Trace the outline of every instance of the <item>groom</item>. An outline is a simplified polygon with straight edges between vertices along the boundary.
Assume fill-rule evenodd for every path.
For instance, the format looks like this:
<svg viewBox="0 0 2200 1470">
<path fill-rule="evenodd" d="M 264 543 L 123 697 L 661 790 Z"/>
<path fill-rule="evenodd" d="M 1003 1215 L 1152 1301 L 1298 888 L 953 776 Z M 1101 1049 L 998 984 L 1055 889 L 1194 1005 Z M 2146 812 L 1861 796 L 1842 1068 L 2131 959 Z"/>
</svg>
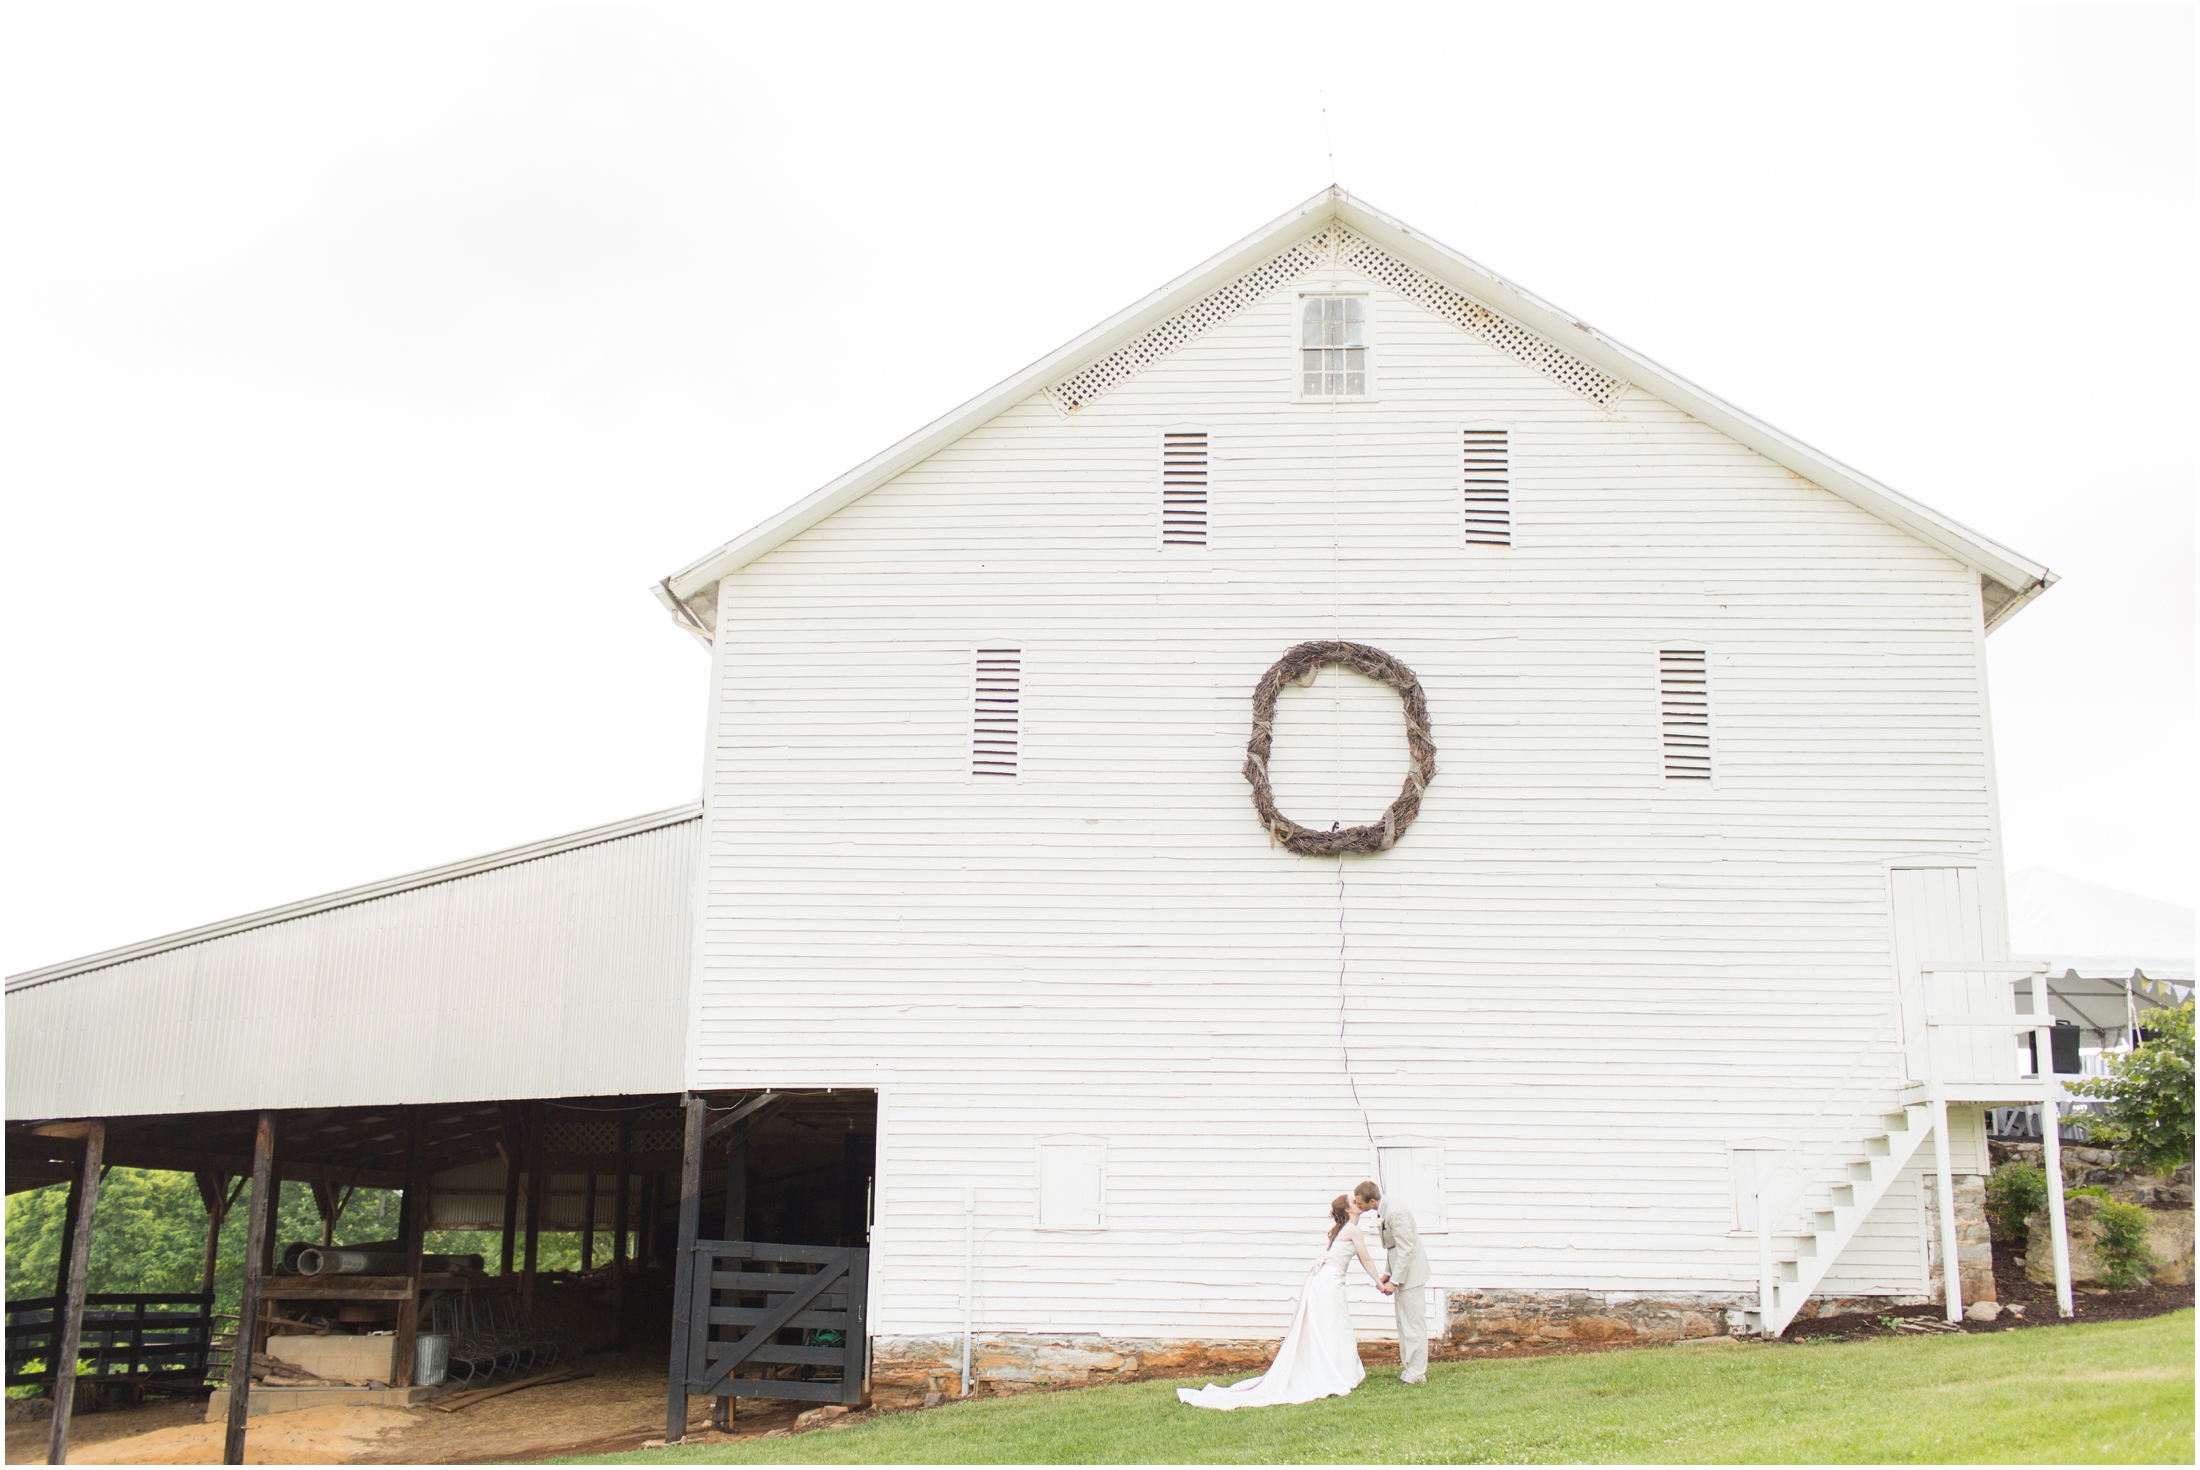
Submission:
<svg viewBox="0 0 2200 1470">
<path fill-rule="evenodd" d="M 1429 1276 L 1429 1262 L 1410 1209 L 1402 1207 L 1380 1210 L 1381 1240 L 1387 1251 L 1386 1270 L 1379 1288 L 1393 1297 L 1398 1331 L 1402 1384 L 1420 1384 L 1426 1381 L 1428 1351 L 1425 1316 L 1426 1286 Z M 1355 1205 L 1362 1212 L 1378 1209 L 1382 1200 L 1377 1184 L 1364 1181 L 1354 1189 Z"/>
</svg>

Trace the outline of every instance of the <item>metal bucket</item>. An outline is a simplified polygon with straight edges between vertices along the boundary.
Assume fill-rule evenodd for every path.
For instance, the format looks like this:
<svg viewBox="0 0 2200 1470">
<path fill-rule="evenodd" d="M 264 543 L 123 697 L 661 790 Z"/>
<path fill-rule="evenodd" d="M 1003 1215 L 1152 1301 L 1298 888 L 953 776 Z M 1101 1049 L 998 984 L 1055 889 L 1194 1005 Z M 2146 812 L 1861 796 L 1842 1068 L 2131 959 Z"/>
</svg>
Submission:
<svg viewBox="0 0 2200 1470">
<path fill-rule="evenodd" d="M 451 1335 L 442 1333 L 422 1333 L 415 1338 L 414 1386 L 440 1386 L 446 1381 L 451 1343 Z"/>
</svg>

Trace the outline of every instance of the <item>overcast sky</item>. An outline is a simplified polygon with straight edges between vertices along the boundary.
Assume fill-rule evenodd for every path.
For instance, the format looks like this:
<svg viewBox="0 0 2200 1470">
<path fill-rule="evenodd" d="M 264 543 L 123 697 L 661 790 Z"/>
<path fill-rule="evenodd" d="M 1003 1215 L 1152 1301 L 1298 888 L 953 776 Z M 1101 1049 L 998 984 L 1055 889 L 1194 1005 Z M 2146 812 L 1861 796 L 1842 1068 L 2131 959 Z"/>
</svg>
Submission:
<svg viewBox="0 0 2200 1470">
<path fill-rule="evenodd" d="M 1332 181 L 1343 185 L 1759 416 L 2061 572 L 2065 579 L 1989 644 L 2009 859 L 2188 904 L 2193 884 L 2193 17 L 2191 8 L 1152 6 L 11 5 L 0 10 L 5 222 L 6 972 L 691 799 L 699 787 L 705 658 L 650 598 L 650 584 L 1190 267 Z"/>
</svg>

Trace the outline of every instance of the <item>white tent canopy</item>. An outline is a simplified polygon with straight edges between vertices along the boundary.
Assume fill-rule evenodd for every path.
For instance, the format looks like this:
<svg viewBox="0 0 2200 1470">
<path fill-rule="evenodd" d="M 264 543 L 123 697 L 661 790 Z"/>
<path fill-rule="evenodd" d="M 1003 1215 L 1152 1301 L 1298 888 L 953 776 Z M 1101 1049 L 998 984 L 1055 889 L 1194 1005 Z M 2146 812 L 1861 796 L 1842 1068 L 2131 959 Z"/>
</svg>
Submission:
<svg viewBox="0 0 2200 1470">
<path fill-rule="evenodd" d="M 2056 1016 L 2097 1032 L 2124 1027 L 2129 1003 L 2141 1010 L 2179 1003 L 2193 993 L 2195 920 L 2193 909 L 2034 867 L 2013 874 L 2009 886 L 2010 942 L 2014 958 L 2047 961 Z"/>
</svg>

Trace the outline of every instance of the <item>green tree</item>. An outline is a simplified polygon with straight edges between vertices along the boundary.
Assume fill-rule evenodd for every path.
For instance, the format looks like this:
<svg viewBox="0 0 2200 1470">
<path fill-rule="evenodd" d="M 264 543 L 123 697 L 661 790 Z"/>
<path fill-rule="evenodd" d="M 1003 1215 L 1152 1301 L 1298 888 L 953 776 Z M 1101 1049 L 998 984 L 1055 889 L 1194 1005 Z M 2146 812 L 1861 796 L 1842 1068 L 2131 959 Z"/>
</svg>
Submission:
<svg viewBox="0 0 2200 1470">
<path fill-rule="evenodd" d="M 2130 1161 L 2153 1172 L 2167 1174 L 2194 1159 L 2195 1133 L 2195 1037 L 2194 1002 L 2189 1000 L 2180 1008 L 2147 1013 L 2149 1039 L 2132 1052 L 2113 1060 L 2109 1077 L 2073 1084 L 2073 1093 L 2107 1101 L 2106 1114 L 2086 1119 L 2088 1139 L 2121 1150 Z"/>
</svg>

